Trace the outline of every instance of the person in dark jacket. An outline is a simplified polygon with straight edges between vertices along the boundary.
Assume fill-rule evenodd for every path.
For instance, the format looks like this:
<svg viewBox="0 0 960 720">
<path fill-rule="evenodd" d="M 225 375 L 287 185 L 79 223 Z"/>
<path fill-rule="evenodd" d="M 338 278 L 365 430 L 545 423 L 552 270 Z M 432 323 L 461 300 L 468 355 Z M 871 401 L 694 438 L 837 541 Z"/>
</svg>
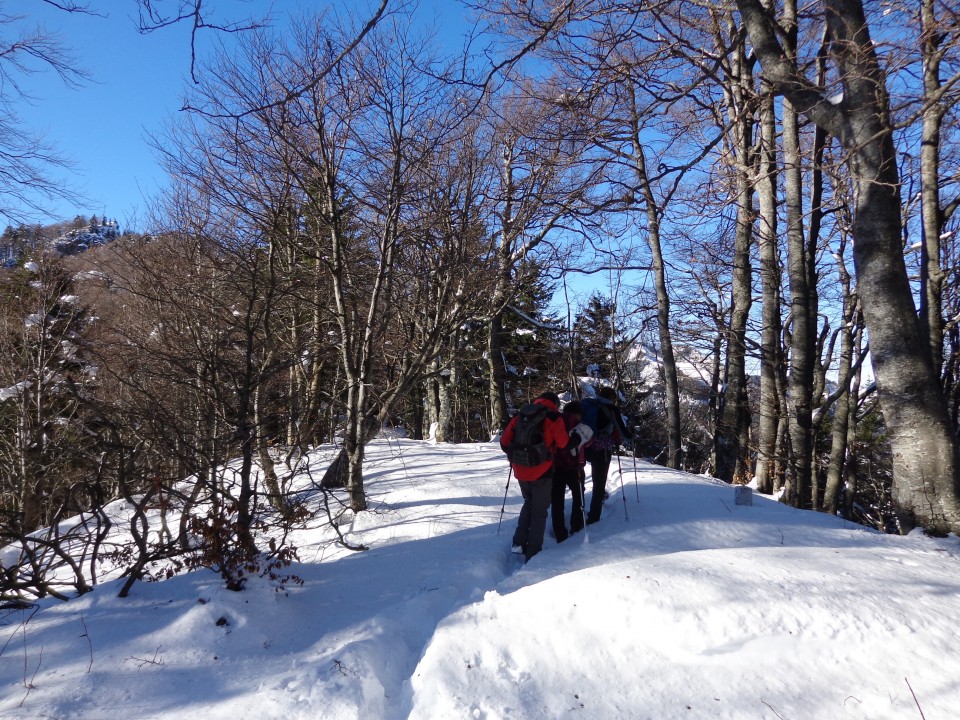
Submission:
<svg viewBox="0 0 960 720">
<path fill-rule="evenodd" d="M 533 467 L 511 462 L 514 474 L 518 481 L 523 499 L 517 527 L 513 537 L 512 552 L 523 553 L 527 561 L 542 549 L 548 509 L 550 505 L 554 470 L 554 458 L 557 452 L 567 447 L 571 439 L 558 412 L 559 398 L 555 392 L 544 392 L 533 402 L 545 407 L 548 411 L 543 423 L 543 440 L 551 456 L 545 461 Z M 515 415 L 507 425 L 500 439 L 501 448 L 510 456 L 517 419 Z M 578 436 L 575 442 L 581 442 Z"/>
<path fill-rule="evenodd" d="M 584 511 L 583 504 L 585 489 L 585 455 L 584 446 L 573 447 L 572 442 L 567 448 L 557 454 L 554 464 L 554 474 L 551 503 L 551 516 L 555 539 L 560 543 L 584 527 Z M 563 406 L 562 419 L 569 435 L 576 427 L 579 435 L 584 433 L 580 427 L 582 409 L 579 401 L 572 401 Z M 565 496 L 568 487 L 572 494 L 572 505 L 569 533 L 566 526 L 564 514 Z"/>
<path fill-rule="evenodd" d="M 606 488 L 606 484 L 613 453 L 625 437 L 633 437 L 623 422 L 622 415 L 616 404 L 617 396 L 613 388 L 604 386 L 597 394 L 600 405 L 597 420 L 597 426 L 592 439 L 587 447 L 586 456 L 591 465 L 592 483 L 591 500 L 587 517 L 587 524 L 595 523 L 600 519 Z"/>
</svg>

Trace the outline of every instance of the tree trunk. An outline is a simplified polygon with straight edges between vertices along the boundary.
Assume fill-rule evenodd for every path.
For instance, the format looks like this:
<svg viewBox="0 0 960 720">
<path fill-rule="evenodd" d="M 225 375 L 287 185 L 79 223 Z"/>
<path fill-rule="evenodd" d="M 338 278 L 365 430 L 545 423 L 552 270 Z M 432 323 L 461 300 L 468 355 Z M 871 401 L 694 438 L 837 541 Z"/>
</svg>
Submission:
<svg viewBox="0 0 960 720">
<path fill-rule="evenodd" d="M 790 445 L 791 449 L 788 481 L 784 492 L 783 501 L 796 507 L 811 508 L 817 506 L 814 497 L 816 485 L 813 478 L 813 426 L 812 419 L 814 372 L 817 324 L 817 306 L 815 290 L 815 259 L 808 250 L 803 225 L 803 198 L 799 126 L 799 118 L 789 99 L 783 102 L 783 133 L 788 256 L 788 268 L 792 332 L 788 392 Z"/>
<path fill-rule="evenodd" d="M 847 437 L 846 442 L 847 452 L 843 466 L 841 478 L 842 497 L 841 506 L 845 517 L 851 517 L 856 497 L 858 477 L 858 457 L 856 451 L 856 438 L 858 419 L 861 372 L 857 371 L 851 380 L 847 401 L 848 405 Z M 859 355 L 862 344 L 862 319 L 858 313 L 858 329 L 853 340 L 853 351 Z"/>
<path fill-rule="evenodd" d="M 921 193 L 922 231 L 920 277 L 920 320 L 922 332 L 926 337 L 935 373 L 941 376 L 943 363 L 944 325 L 942 314 L 942 299 L 945 274 L 941 266 L 941 238 L 944 222 L 940 199 L 939 171 L 942 124 L 946 109 L 942 103 L 931 100 L 941 89 L 939 71 L 943 52 L 939 46 L 944 36 L 937 26 L 933 0 L 921 0 L 921 10 L 923 74 L 924 94 L 927 101 L 924 105 L 920 156 L 921 172 Z"/>
<path fill-rule="evenodd" d="M 453 389 L 455 385 L 454 378 L 454 368 L 445 368 L 440 371 L 437 380 L 439 405 L 437 420 L 438 424 L 436 442 L 453 442 Z"/>
<path fill-rule="evenodd" d="M 488 397 L 490 412 L 490 435 L 496 433 L 504 428 L 509 418 L 505 393 L 506 371 L 503 354 L 503 341 L 502 314 L 498 311 L 491 319 L 488 328 L 487 357 L 488 373 L 489 382 L 488 387 Z"/>
<path fill-rule="evenodd" d="M 802 158 L 800 143 L 800 125 L 798 113 L 790 99 L 785 97 L 783 104 L 783 132 L 785 195 L 792 336 L 788 389 L 789 407 L 790 458 L 789 473 L 783 500 L 796 507 L 816 508 L 818 504 L 813 458 L 814 440 L 813 415 L 814 393 L 814 367 L 816 362 L 817 304 L 815 260 L 816 236 L 812 228 L 809 243 L 805 239 L 804 225 Z M 787 0 L 784 4 L 785 49 L 791 59 L 797 56 L 797 12 L 795 0 Z M 819 230 L 819 223 L 811 218 L 811 226 Z M 811 204 L 818 205 L 816 196 Z M 815 197 L 819 188 L 813 187 Z"/>
<path fill-rule="evenodd" d="M 356 513 L 367 509 L 363 480 L 363 462 L 365 455 L 365 446 L 379 434 L 381 424 L 378 416 L 366 413 L 362 410 L 365 399 L 362 389 L 354 387 L 348 391 L 347 418 L 342 449 L 328 467 L 321 480 L 321 486 L 325 488 L 347 488 L 350 508 Z"/>
<path fill-rule="evenodd" d="M 753 103 L 752 75 L 743 44 L 738 42 L 731 52 L 731 79 L 725 90 L 728 114 L 732 124 L 732 148 L 736 161 L 734 176 L 737 190 L 737 210 L 733 266 L 731 311 L 727 339 L 726 385 L 722 396 L 715 439 L 716 476 L 727 482 L 746 482 L 752 475 L 748 458 L 750 415 L 747 392 L 746 363 L 746 332 L 752 299 L 752 271 L 750 253 L 753 231 L 754 212 L 752 207 L 754 190 Z"/>
<path fill-rule="evenodd" d="M 262 415 L 263 400 L 262 396 L 264 384 L 260 382 L 255 389 L 254 398 L 254 420 L 256 437 L 255 439 L 257 459 L 260 466 L 263 479 L 268 495 L 268 503 L 277 510 L 283 510 L 285 506 L 285 498 L 275 469 L 274 462 L 270 455 L 265 429 L 265 419 Z"/>
<path fill-rule="evenodd" d="M 823 501 L 823 511 L 836 515 L 840 507 L 848 455 L 849 451 L 848 437 L 851 407 L 856 413 L 856 407 L 848 389 L 854 384 L 851 378 L 846 380 L 848 388 L 847 394 L 839 399 L 834 412 L 829 465 Z M 851 278 L 844 262 L 845 242 L 841 242 L 837 255 L 838 273 L 843 294 L 843 325 L 840 331 L 841 344 L 837 372 L 841 381 L 849 377 L 853 362 L 854 348 L 854 324 L 858 308 L 857 298 L 853 293 Z"/>
<path fill-rule="evenodd" d="M 768 92 L 764 96 L 761 111 L 762 150 L 758 188 L 760 212 L 757 231 L 760 257 L 763 294 L 762 315 L 760 395 L 756 470 L 757 490 L 770 495 L 780 486 L 781 468 L 777 452 L 777 444 L 781 419 L 777 378 L 782 362 L 781 336 L 782 330 L 780 285 L 781 281 L 778 250 L 777 185 L 778 174 L 776 155 L 776 119 L 773 95 Z"/>
<path fill-rule="evenodd" d="M 634 165 L 637 180 L 645 203 L 648 243 L 651 253 L 657 304 L 658 329 L 664 379 L 664 389 L 666 413 L 668 448 L 667 468 L 681 469 L 681 428 L 678 374 L 670 326 L 670 300 L 667 287 L 666 268 L 663 256 L 660 235 L 660 212 L 647 174 L 646 160 L 640 135 L 639 117 L 635 94 L 631 94 L 633 104 L 631 137 L 633 144 Z"/>
</svg>

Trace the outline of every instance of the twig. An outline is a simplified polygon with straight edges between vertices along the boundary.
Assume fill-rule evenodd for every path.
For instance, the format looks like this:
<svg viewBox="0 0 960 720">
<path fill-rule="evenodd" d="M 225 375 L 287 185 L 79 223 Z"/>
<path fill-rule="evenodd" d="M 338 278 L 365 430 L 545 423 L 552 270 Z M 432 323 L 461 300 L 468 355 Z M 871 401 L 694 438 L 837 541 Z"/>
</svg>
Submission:
<svg viewBox="0 0 960 720">
<path fill-rule="evenodd" d="M 39 670 L 42 664 L 43 646 L 41 646 L 37 665 L 28 682 L 25 674 L 27 670 L 26 666 L 27 660 L 25 651 L 24 664 L 24 685 L 27 690 L 19 705 L 21 707 L 23 706 L 33 689 L 35 689 L 34 681 Z"/>
<path fill-rule="evenodd" d="M 88 666 L 87 674 L 91 673 L 93 661 L 93 651 L 92 642 L 90 637 L 88 628 L 85 622 L 83 615 L 81 613 L 80 617 L 80 621 L 83 626 L 84 632 L 81 636 L 86 638 L 88 643 L 89 652 L 90 660 Z"/>
<path fill-rule="evenodd" d="M 134 656 L 126 659 L 139 662 L 138 671 L 145 665 L 162 665 L 164 664 L 162 656 L 158 661 L 158 656 L 161 649 L 159 646 L 154 653 L 153 658 L 142 658 Z"/>
<path fill-rule="evenodd" d="M 0 649 L 0 657 L 2 657 L 10 643 L 15 639 L 17 633 L 14 631 L 8 638 L 7 640 Z M 21 625 L 25 631 L 26 625 L 39 610 L 39 606 L 28 606 L 33 608 L 29 617 L 21 621 Z"/>
<path fill-rule="evenodd" d="M 908 679 L 905 677 L 904 679 L 910 691 L 917 706 L 921 719 L 925 720 L 925 716 L 915 693 Z"/>
<path fill-rule="evenodd" d="M 782 716 L 768 703 L 761 698 L 761 702 L 765 705 L 781 720 L 783 720 Z"/>
<path fill-rule="evenodd" d="M 24 687 L 28 688 L 28 692 L 32 688 L 32 684 L 27 681 L 28 666 L 27 638 L 26 633 L 27 621 L 22 623 L 21 629 L 23 641 L 23 681 Z M 41 659 L 42 657 L 42 645 L 41 647 Z M 34 678 L 36 673 L 34 672 Z"/>
<path fill-rule="evenodd" d="M 722 498 L 718 500 L 724 505 L 724 507 L 727 509 L 728 513 L 732 514 L 732 511 L 725 501 Z"/>
</svg>

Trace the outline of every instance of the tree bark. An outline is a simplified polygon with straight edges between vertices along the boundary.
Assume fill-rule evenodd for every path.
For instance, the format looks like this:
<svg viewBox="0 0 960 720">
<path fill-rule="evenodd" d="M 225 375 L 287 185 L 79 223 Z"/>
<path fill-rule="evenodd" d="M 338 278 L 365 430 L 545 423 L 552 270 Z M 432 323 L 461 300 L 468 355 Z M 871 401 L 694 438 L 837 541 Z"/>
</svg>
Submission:
<svg viewBox="0 0 960 720">
<path fill-rule="evenodd" d="M 847 393 L 838 400 L 834 414 L 831 436 L 831 450 L 823 501 L 823 511 L 832 514 L 837 514 L 840 507 L 844 480 L 846 475 L 847 461 L 850 450 L 848 434 L 851 408 L 856 412 L 855 398 L 851 397 L 848 389 Z M 838 366 L 838 378 L 848 378 L 853 363 L 854 343 L 854 322 L 857 312 L 857 299 L 853 293 L 851 279 L 843 260 L 844 244 L 841 244 L 838 254 L 838 268 L 843 295 L 843 326 L 840 331 L 841 345 Z M 854 384 L 851 379 L 847 381 L 848 388 Z"/>
<path fill-rule="evenodd" d="M 799 118 L 790 100 L 785 100 L 783 106 L 783 131 L 788 257 L 788 268 L 792 332 L 788 395 L 789 404 L 790 466 L 783 501 L 796 507 L 813 508 L 818 504 L 814 497 L 816 486 L 813 477 L 813 426 L 812 422 L 814 371 L 817 331 L 817 302 L 815 288 L 815 258 L 809 251 L 803 227 L 803 198 L 799 128 Z"/>
<path fill-rule="evenodd" d="M 941 376 L 943 363 L 944 323 L 942 313 L 942 299 L 945 274 L 941 265 L 941 238 L 944 222 L 944 214 L 941 208 L 939 175 L 940 165 L 941 130 L 946 108 L 943 103 L 934 100 L 941 89 L 940 68 L 943 52 L 939 46 L 944 36 L 937 27 L 933 0 L 922 0 L 920 12 L 922 29 L 921 46 L 925 103 L 923 113 L 920 159 L 921 169 L 921 197 L 922 229 L 920 279 L 920 310 L 919 315 L 922 331 L 926 337 L 935 373 Z"/>
<path fill-rule="evenodd" d="M 753 144 L 754 98 L 751 67 L 742 40 L 738 40 L 731 51 L 729 83 L 724 87 L 728 113 L 732 127 L 731 151 L 735 158 L 736 217 L 730 321 L 727 334 L 726 384 L 721 398 L 715 442 L 716 476 L 727 482 L 746 482 L 752 475 L 748 456 L 749 444 L 750 412 L 747 393 L 746 362 L 746 332 L 752 300 L 752 270 L 750 254 L 753 232 L 754 212 L 753 207 L 755 160 Z"/>
<path fill-rule="evenodd" d="M 778 249 L 777 184 L 778 175 L 776 152 L 776 119 L 773 94 L 766 93 L 761 104 L 761 144 L 760 173 L 757 185 L 760 211 L 757 232 L 760 255 L 760 268 L 763 292 L 762 299 L 761 365 L 756 477 L 758 491 L 771 495 L 779 487 L 781 480 L 781 465 L 777 452 L 777 444 L 781 419 L 777 378 L 783 361 L 783 353 L 781 345 L 782 323 L 780 307 L 781 301 L 781 278 Z"/>
<path fill-rule="evenodd" d="M 639 116 L 636 100 L 636 87 L 631 87 L 631 96 L 633 103 L 631 118 L 632 126 L 631 131 L 636 178 L 644 199 L 647 224 L 647 237 L 652 259 L 652 266 L 657 303 L 658 330 L 663 371 L 668 447 L 667 467 L 681 469 L 681 427 L 678 373 L 670 325 L 670 299 L 667 287 L 666 268 L 663 255 L 660 233 L 660 210 L 650 183 L 643 146 L 641 142 Z"/>
</svg>

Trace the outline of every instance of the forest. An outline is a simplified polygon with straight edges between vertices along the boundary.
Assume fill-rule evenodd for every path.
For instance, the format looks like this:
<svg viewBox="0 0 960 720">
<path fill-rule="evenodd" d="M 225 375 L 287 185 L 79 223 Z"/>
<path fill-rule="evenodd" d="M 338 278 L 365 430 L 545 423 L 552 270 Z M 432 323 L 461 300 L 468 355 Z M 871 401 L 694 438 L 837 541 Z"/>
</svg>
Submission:
<svg viewBox="0 0 960 720">
<path fill-rule="evenodd" d="M 363 475 L 364 447 L 386 426 L 440 442 L 488 442 L 522 402 L 547 389 L 576 398 L 587 384 L 614 386 L 638 439 L 622 451 L 775 495 L 794 507 L 840 515 L 887 532 L 960 533 L 960 305 L 955 280 L 960 6 L 953 0 L 774 0 L 461 0 L 476 29 L 456 50 L 402 2 L 383 0 L 352 17 L 319 11 L 283 29 L 255 22 L 229 29 L 239 51 L 198 57 L 188 104 L 152 142 L 171 182 L 154 206 L 149 233 L 122 234 L 83 252 L 62 254 L 20 222 L 4 233 L 7 266 L 0 274 L 0 601 L 13 604 L 89 591 L 105 554 L 127 566 L 123 595 L 138 581 L 209 566 L 237 591 L 249 574 L 277 571 L 297 556 L 283 534 L 318 513 L 335 526 L 368 508 Z M 30 153 L 15 122 L 16 85 L 2 86 L 0 210 L 10 222 L 49 157 Z M 323 502 L 307 502 L 289 487 L 312 447 L 333 444 L 339 454 L 315 485 Z M 217 30 L 199 1 L 182 17 L 165 18 L 162 3 L 138 0 L 142 21 L 155 30 L 178 20 Z M 110 547 L 108 504 L 121 498 L 130 509 L 131 546 Z M 14 78 L 27 41 L 3 35 L 0 75 Z M 71 70 L 50 38 L 32 37 L 54 70 Z"/>
</svg>

